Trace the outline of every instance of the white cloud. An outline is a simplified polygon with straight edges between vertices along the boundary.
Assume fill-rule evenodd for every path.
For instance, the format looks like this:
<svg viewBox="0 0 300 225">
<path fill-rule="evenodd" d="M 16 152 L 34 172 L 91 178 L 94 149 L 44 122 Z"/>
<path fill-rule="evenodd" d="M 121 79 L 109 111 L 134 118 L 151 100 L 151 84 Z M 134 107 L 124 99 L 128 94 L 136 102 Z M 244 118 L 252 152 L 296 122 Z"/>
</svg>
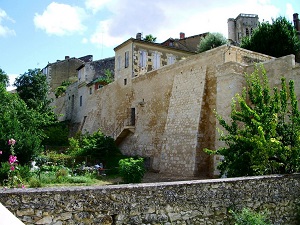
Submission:
<svg viewBox="0 0 300 225">
<path fill-rule="evenodd" d="M 86 0 L 85 3 L 86 8 L 93 11 L 93 13 L 95 13 L 102 9 L 110 0 Z"/>
<path fill-rule="evenodd" d="M 14 30 L 7 27 L 3 25 L 3 21 L 9 21 L 14 23 L 14 20 L 13 20 L 7 15 L 5 11 L 0 8 L 0 37 L 12 36 L 16 35 L 15 31 Z"/>
<path fill-rule="evenodd" d="M 293 17 L 294 11 L 293 6 L 289 3 L 287 3 L 286 6 L 286 17 L 289 21 L 293 21 Z"/>
<path fill-rule="evenodd" d="M 114 36 L 110 35 L 109 31 L 109 27 L 110 27 L 112 22 L 111 20 L 108 20 L 104 21 L 100 21 L 95 31 L 92 35 L 90 39 L 90 42 L 97 45 L 99 47 L 104 47 L 102 46 L 109 47 L 114 47 L 119 44 L 126 40 L 124 40 L 122 35 L 118 36 Z"/>
<path fill-rule="evenodd" d="M 206 32 L 220 32 L 227 38 L 227 22 L 228 18 L 236 18 L 240 13 L 255 14 L 259 16 L 260 21 L 270 21 L 278 16 L 280 10 L 271 4 L 271 0 L 246 0 L 242 1 L 238 0 L 220 0 L 208 1 L 190 0 L 186 1 L 178 0 L 151 1 L 131 0 L 116 0 L 106 1 L 87 0 L 91 5 L 98 3 L 100 8 L 105 7 L 109 12 L 111 16 L 109 20 L 99 21 L 99 25 L 90 38 L 90 42 L 99 45 L 107 47 L 114 47 L 131 37 L 135 37 L 136 33 L 140 32 L 144 35 L 151 34 L 157 37 L 157 42 L 161 42 L 170 37 L 179 38 L 179 33 L 184 32 L 186 37 Z M 95 9 L 99 9 L 94 5 Z"/>
<path fill-rule="evenodd" d="M 15 85 L 14 87 L 13 85 L 15 81 L 15 79 L 20 75 L 16 74 L 8 74 L 10 86 L 9 86 L 6 88 L 8 92 L 9 91 L 16 89 Z"/>
<path fill-rule="evenodd" d="M 85 12 L 82 8 L 65 4 L 61 4 L 54 2 L 50 3 L 45 10 L 42 15 L 36 13 L 34 17 L 34 23 L 37 28 L 44 30 L 49 34 L 52 34 L 60 36 L 67 35 L 79 32 L 79 33 L 83 32 L 86 28 L 82 23 L 86 16 Z"/>
</svg>

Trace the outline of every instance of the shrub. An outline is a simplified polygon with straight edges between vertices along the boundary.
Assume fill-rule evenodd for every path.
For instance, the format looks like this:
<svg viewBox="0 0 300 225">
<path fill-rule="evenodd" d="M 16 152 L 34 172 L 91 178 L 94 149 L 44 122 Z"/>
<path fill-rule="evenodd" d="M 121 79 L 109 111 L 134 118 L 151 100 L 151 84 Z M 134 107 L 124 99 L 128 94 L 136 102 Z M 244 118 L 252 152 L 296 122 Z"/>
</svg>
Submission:
<svg viewBox="0 0 300 225">
<path fill-rule="evenodd" d="M 119 171 L 124 183 L 139 183 L 141 182 L 145 172 L 144 161 L 144 159 L 142 158 L 135 159 L 131 158 L 127 158 L 125 159 L 121 159 L 119 162 Z"/>
<path fill-rule="evenodd" d="M 31 188 L 35 188 L 42 187 L 42 183 L 41 182 L 38 178 L 34 177 L 31 177 L 29 181 L 29 187 Z"/>
<path fill-rule="evenodd" d="M 1 163 L 0 172 L 0 180 L 2 184 L 4 180 L 8 178 L 8 173 L 10 169 L 10 164 L 7 162 L 3 162 Z"/>
<path fill-rule="evenodd" d="M 229 211 L 233 214 L 234 221 L 235 223 L 233 224 L 238 225 L 272 225 L 267 217 L 268 212 L 267 211 L 261 212 L 255 212 L 249 209 L 245 208 L 240 212 Z"/>
<path fill-rule="evenodd" d="M 20 164 L 18 167 L 19 168 L 19 172 L 20 176 L 22 179 L 23 180 L 28 181 L 32 176 L 32 172 L 29 170 L 31 169 L 30 166 L 26 165 L 21 166 Z"/>
</svg>

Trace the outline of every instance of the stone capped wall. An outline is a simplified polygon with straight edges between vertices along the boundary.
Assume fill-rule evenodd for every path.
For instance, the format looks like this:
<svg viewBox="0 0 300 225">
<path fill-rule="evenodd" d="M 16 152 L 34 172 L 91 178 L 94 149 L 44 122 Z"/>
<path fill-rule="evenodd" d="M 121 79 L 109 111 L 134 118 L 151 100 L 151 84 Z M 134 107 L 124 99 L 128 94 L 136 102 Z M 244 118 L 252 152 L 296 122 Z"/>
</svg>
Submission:
<svg viewBox="0 0 300 225">
<path fill-rule="evenodd" d="M 227 224 L 229 217 L 228 209 L 240 210 L 245 207 L 260 211 L 265 209 L 269 210 L 271 219 L 274 224 L 295 225 L 300 223 L 297 219 L 299 215 L 300 193 L 300 174 L 292 175 L 278 175 L 254 177 L 207 180 L 200 180 L 164 183 L 135 184 L 91 187 L 72 187 L 29 189 L 9 189 L 0 191 L 0 202 L 26 224 L 48 224 L 52 225 L 75 224 L 86 224 L 90 225 L 97 224 L 115 225 L 128 224 L 163 224 L 167 225 L 176 224 Z"/>
</svg>

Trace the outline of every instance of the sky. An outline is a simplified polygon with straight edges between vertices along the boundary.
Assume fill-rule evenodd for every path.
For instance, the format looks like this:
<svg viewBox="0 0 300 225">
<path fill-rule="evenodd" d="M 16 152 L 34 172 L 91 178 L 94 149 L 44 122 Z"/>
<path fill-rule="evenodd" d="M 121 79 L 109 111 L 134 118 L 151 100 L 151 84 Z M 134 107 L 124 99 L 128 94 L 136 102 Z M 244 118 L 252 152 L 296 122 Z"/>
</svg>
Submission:
<svg viewBox="0 0 300 225">
<path fill-rule="evenodd" d="M 11 84 L 15 78 L 31 69 L 46 67 L 48 63 L 52 63 L 63 59 L 67 56 L 78 58 L 87 55 L 93 55 L 93 59 L 97 60 L 114 56 L 114 48 L 123 42 L 140 32 L 145 36 L 149 33 L 158 38 L 155 42 L 159 43 L 171 38 L 179 38 L 179 33 L 184 32 L 186 37 L 208 32 L 220 32 L 227 38 L 227 18 L 236 18 L 240 13 L 251 14 L 257 14 L 260 22 L 265 21 L 271 21 L 279 16 L 283 16 L 292 22 L 293 13 L 300 13 L 300 0 L 294 0 L 200 0 L 166 0 L 160 1 L 144 0 L 23 0 L 0 0 L 0 68 L 10 76 Z"/>
</svg>

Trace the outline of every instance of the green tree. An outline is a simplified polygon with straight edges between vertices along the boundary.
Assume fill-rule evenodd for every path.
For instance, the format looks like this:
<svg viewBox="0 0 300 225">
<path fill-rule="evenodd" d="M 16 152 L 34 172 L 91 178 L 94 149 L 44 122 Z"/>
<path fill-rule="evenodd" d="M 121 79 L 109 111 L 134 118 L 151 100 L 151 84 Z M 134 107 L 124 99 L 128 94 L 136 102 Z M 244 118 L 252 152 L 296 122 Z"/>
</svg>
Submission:
<svg viewBox="0 0 300 225">
<path fill-rule="evenodd" d="M 7 74 L 0 68 L 0 83 L 4 84 L 6 87 L 9 86 L 9 78 Z"/>
<path fill-rule="evenodd" d="M 49 88 L 46 78 L 46 76 L 39 70 L 41 69 L 29 69 L 28 72 L 27 72 L 20 76 L 15 79 L 14 85 L 17 89 L 17 93 L 19 94 L 20 98 L 24 100 L 28 107 L 34 109 L 41 111 L 49 110 L 49 104 L 50 102 L 47 96 Z"/>
<path fill-rule="evenodd" d="M 7 92 L 4 85 L 0 83 L 0 116 L 0 148 L 3 154 L 0 159 L 2 161 L 6 161 L 10 153 L 9 147 L 7 141 L 12 138 L 16 140 L 16 143 L 14 147 L 15 154 L 17 155 L 19 161 L 23 164 L 28 162 L 36 155 L 40 153 L 42 149 L 41 144 L 42 141 L 45 136 L 42 128 L 47 124 L 48 124 L 47 117 L 33 109 L 29 109 L 24 101 L 20 99 L 18 95 Z"/>
<path fill-rule="evenodd" d="M 281 89 L 275 88 L 271 91 L 266 73 L 263 67 L 261 70 L 257 69 L 251 74 L 246 76 L 247 86 L 244 90 L 242 95 L 237 94 L 232 103 L 231 120 L 228 122 L 218 114 L 217 117 L 221 126 L 227 131 L 225 132 L 220 131 L 220 140 L 225 142 L 226 146 L 215 151 L 205 150 L 209 153 L 218 154 L 224 156 L 224 160 L 220 163 L 219 168 L 222 174 L 227 174 L 228 177 L 258 175 L 278 173 L 291 173 L 300 171 L 300 116 L 297 99 L 294 90 L 294 83 L 291 79 L 287 88 L 286 79 L 282 77 Z"/>
<path fill-rule="evenodd" d="M 241 47 L 246 49 L 261 53 L 276 57 L 279 57 L 287 55 L 292 54 L 296 55 L 300 50 L 300 41 L 297 35 L 297 33 L 293 26 L 286 18 L 282 17 L 278 17 L 277 19 L 273 20 L 271 25 L 269 22 L 263 22 L 259 24 L 258 28 L 255 29 L 250 37 L 245 37 L 241 43 Z"/>
<path fill-rule="evenodd" d="M 157 38 L 155 37 L 151 34 L 148 35 L 147 34 L 143 40 L 147 42 L 155 43 Z"/>
<path fill-rule="evenodd" d="M 227 43 L 227 41 L 225 37 L 222 34 L 218 33 L 210 33 L 203 37 L 202 37 L 198 46 L 197 52 L 200 53 L 214 48 L 218 47 Z"/>
</svg>

